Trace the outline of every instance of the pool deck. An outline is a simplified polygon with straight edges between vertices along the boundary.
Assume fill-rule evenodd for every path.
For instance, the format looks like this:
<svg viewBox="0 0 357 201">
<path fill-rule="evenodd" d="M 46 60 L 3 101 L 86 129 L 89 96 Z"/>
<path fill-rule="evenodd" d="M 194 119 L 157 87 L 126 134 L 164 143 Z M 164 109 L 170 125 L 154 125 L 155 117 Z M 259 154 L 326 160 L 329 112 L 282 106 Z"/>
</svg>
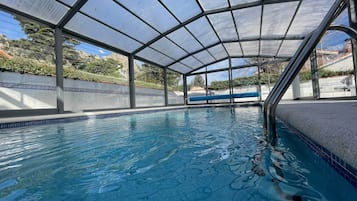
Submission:
<svg viewBox="0 0 357 201">
<path fill-rule="evenodd" d="M 284 122 L 295 128 L 313 141 L 317 143 L 343 160 L 356 169 L 357 169 L 357 100 L 352 101 L 298 101 L 284 102 L 279 104 L 277 110 L 277 117 Z"/>
</svg>

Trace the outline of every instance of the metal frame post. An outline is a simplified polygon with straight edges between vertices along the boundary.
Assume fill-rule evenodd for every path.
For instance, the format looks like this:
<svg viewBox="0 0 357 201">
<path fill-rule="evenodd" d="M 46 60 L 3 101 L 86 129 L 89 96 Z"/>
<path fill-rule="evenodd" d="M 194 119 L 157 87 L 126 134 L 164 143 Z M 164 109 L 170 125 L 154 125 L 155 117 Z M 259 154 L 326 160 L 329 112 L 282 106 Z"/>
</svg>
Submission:
<svg viewBox="0 0 357 201">
<path fill-rule="evenodd" d="M 208 96 L 208 85 L 207 72 L 205 72 L 205 86 L 206 96 Z M 206 100 L 206 104 L 210 103 L 208 102 L 210 101 Z"/>
<path fill-rule="evenodd" d="M 314 49 L 310 56 L 311 70 L 312 83 L 313 91 L 313 98 L 317 100 L 318 99 L 320 98 L 320 94 L 319 81 L 318 69 L 317 56 L 316 49 Z"/>
<path fill-rule="evenodd" d="M 63 71 L 63 47 L 62 45 L 64 41 L 63 35 L 61 29 L 57 27 L 56 29 L 55 27 L 55 52 L 56 78 L 56 95 L 57 109 L 57 113 L 61 114 L 64 113 L 64 90 Z"/>
<path fill-rule="evenodd" d="M 163 76 L 164 82 L 164 94 L 165 102 L 165 106 L 168 106 L 168 83 L 167 78 L 168 80 L 167 72 L 167 68 L 165 68 L 163 69 L 164 75 L 163 74 L 164 78 Z"/>
<path fill-rule="evenodd" d="M 233 97 L 232 99 L 233 90 L 232 75 L 232 67 L 231 58 L 229 58 L 229 67 L 228 71 L 229 85 L 230 102 L 232 104 L 234 101 Z"/>
<path fill-rule="evenodd" d="M 261 64 L 258 64 L 257 69 L 258 67 L 258 86 L 259 98 L 259 102 L 263 101 L 262 100 L 262 91 L 261 76 Z"/>
<path fill-rule="evenodd" d="M 130 107 L 131 109 L 136 108 L 136 104 L 135 89 L 135 80 L 134 63 L 134 55 L 130 54 L 128 57 L 128 61 L 129 79 L 129 89 Z"/>
<path fill-rule="evenodd" d="M 357 0 L 349 0 L 348 7 L 349 20 L 349 24 L 352 29 L 357 30 L 357 7 L 356 9 L 357 4 Z M 356 39 L 355 39 L 351 37 L 352 47 L 353 62 L 354 68 L 354 74 L 356 95 L 357 97 L 357 43 Z"/>
<path fill-rule="evenodd" d="M 187 89 L 188 91 L 187 82 L 187 76 L 185 75 L 183 75 L 183 87 L 184 101 L 184 105 L 187 105 L 188 104 L 187 95 Z"/>
</svg>

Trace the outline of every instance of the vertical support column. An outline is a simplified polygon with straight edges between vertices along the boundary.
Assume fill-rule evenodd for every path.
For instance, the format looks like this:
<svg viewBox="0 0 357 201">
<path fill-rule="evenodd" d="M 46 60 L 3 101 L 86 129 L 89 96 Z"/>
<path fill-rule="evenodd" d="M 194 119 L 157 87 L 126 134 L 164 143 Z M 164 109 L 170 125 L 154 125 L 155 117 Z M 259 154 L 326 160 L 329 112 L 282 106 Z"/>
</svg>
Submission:
<svg viewBox="0 0 357 201">
<path fill-rule="evenodd" d="M 294 100 L 299 98 L 301 96 L 300 91 L 300 78 L 298 73 L 295 78 L 292 82 L 293 98 Z"/>
<path fill-rule="evenodd" d="M 165 102 L 165 106 L 168 106 L 168 83 L 167 78 L 168 80 L 167 72 L 167 68 L 164 68 L 163 70 L 164 74 L 164 78 L 163 76 L 164 82 L 164 94 Z"/>
<path fill-rule="evenodd" d="M 208 83 L 207 74 L 207 70 L 206 68 L 205 79 L 205 85 L 206 97 L 208 94 Z M 210 101 L 206 100 L 206 104 L 210 103 L 208 102 Z"/>
<path fill-rule="evenodd" d="M 187 76 L 185 75 L 183 75 L 183 86 L 184 100 L 184 105 L 187 105 L 188 102 L 187 97 L 187 89 L 188 91 L 187 82 Z"/>
<path fill-rule="evenodd" d="M 129 90 L 130 104 L 130 108 L 132 109 L 136 108 L 135 88 L 135 84 L 134 65 L 134 55 L 130 54 L 128 57 L 129 79 Z"/>
<path fill-rule="evenodd" d="M 357 30 L 357 6 L 357 0 L 349 0 L 348 7 L 349 21 L 350 27 L 356 30 Z M 354 67 L 354 77 L 356 94 L 357 96 L 357 42 L 355 39 L 351 38 L 352 46 L 353 63 Z"/>
<path fill-rule="evenodd" d="M 316 100 L 320 98 L 320 94 L 319 83 L 318 69 L 317 58 L 316 49 L 314 49 L 314 50 L 310 56 L 311 70 L 312 83 L 313 91 L 313 98 Z"/>
<path fill-rule="evenodd" d="M 232 67 L 231 58 L 229 58 L 229 67 L 228 71 L 229 85 L 230 102 L 231 104 L 235 101 L 234 100 L 232 97 L 233 91 L 232 76 L 232 69 L 231 69 Z"/>
<path fill-rule="evenodd" d="M 56 77 L 56 87 L 57 107 L 57 113 L 62 114 L 60 113 L 64 113 L 64 93 L 63 74 L 63 47 L 62 45 L 64 40 L 63 37 L 62 31 L 59 27 L 55 28 L 55 51 Z"/>
<path fill-rule="evenodd" d="M 257 69 L 258 67 L 258 86 L 259 98 L 259 102 L 263 101 L 262 100 L 262 94 L 261 79 L 261 65 L 259 62 Z"/>
</svg>

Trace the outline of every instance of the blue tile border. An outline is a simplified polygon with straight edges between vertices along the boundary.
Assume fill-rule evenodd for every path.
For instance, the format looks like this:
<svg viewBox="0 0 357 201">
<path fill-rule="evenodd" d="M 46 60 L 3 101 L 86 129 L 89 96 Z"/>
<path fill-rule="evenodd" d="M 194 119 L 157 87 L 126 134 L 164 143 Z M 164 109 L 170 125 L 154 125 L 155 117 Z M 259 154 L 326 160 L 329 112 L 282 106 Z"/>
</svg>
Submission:
<svg viewBox="0 0 357 201">
<path fill-rule="evenodd" d="M 357 169 L 356 169 L 327 149 L 311 139 L 305 135 L 297 129 L 291 125 L 279 119 L 279 123 L 283 124 L 284 125 L 290 130 L 309 147 L 324 160 L 332 167 L 343 177 L 356 188 L 357 188 Z"/>
</svg>

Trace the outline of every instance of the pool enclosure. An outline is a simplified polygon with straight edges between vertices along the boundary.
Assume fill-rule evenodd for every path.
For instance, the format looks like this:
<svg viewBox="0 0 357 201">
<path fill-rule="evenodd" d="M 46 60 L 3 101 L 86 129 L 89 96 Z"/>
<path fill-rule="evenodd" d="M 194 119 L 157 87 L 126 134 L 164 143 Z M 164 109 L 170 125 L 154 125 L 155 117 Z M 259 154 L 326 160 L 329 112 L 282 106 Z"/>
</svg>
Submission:
<svg viewBox="0 0 357 201">
<path fill-rule="evenodd" d="M 276 105 L 284 97 L 288 99 L 356 98 L 355 30 L 356 22 L 355 0 L 187 0 L 183 1 L 171 0 L 106 0 L 102 1 L 88 0 L 0 0 L 1 36 L 0 56 L 1 60 L 1 117 L 99 110 L 193 104 L 252 102 L 265 101 L 265 115 L 274 116 Z M 324 77 L 342 76 L 338 81 L 322 80 Z M 343 60 L 348 68 L 343 70 L 338 66 Z M 254 95 L 247 97 L 239 95 L 250 93 Z M 326 74 L 326 69 L 339 68 L 339 70 L 330 70 Z M 329 86 L 333 92 L 328 92 Z M 189 97 L 204 97 L 193 99 Z"/>
</svg>

